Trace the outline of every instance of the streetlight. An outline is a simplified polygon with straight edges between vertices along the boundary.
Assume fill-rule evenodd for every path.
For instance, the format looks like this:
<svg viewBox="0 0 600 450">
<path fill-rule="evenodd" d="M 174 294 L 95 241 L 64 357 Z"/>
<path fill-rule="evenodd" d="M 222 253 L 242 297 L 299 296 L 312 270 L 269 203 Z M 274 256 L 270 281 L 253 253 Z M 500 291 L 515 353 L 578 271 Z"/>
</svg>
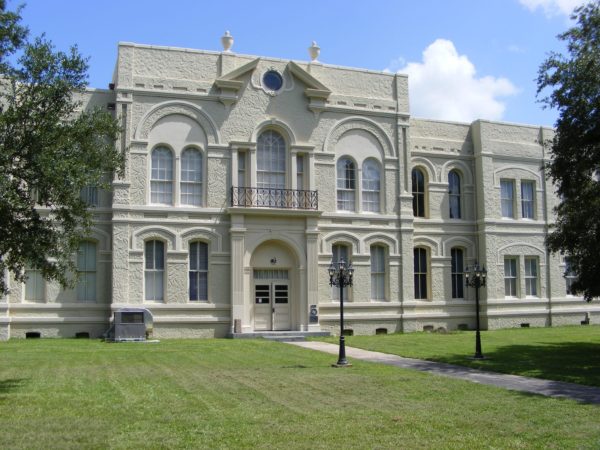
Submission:
<svg viewBox="0 0 600 450">
<path fill-rule="evenodd" d="M 465 282 L 466 286 L 474 287 L 476 296 L 476 350 L 473 359 L 484 359 L 481 348 L 480 327 L 479 297 L 479 287 L 485 287 L 486 283 L 487 271 L 484 266 L 482 267 L 476 262 L 473 266 L 468 266 L 465 270 Z"/>
<path fill-rule="evenodd" d="M 346 267 L 346 263 L 343 258 L 336 263 L 332 261 L 328 269 L 330 280 L 329 282 L 330 286 L 338 286 L 340 290 L 340 327 L 339 350 L 338 362 L 332 366 L 339 367 L 347 367 L 352 365 L 346 361 L 345 346 L 344 325 L 343 305 L 344 298 L 343 289 L 347 286 L 352 286 L 353 282 L 353 275 L 354 269 L 351 262 Z"/>
</svg>

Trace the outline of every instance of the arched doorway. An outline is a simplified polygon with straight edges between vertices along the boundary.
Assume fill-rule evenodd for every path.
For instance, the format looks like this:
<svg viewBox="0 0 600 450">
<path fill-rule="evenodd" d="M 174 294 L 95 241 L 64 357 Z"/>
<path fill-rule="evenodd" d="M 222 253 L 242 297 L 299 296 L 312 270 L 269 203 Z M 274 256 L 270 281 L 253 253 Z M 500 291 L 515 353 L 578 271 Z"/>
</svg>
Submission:
<svg viewBox="0 0 600 450">
<path fill-rule="evenodd" d="M 297 307 L 299 300 L 297 293 L 299 292 L 297 270 L 298 264 L 292 251 L 281 241 L 271 240 L 260 244 L 253 253 L 250 261 L 252 270 L 251 277 L 251 314 L 254 331 L 281 331 L 294 329 L 294 325 L 297 321 Z"/>
</svg>

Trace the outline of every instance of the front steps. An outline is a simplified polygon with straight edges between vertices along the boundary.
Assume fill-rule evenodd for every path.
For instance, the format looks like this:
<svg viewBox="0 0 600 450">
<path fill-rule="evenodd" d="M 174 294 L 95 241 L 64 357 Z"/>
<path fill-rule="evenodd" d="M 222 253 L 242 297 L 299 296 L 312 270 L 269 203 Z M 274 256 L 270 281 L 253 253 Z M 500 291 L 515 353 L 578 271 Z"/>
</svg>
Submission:
<svg viewBox="0 0 600 450">
<path fill-rule="evenodd" d="M 322 337 L 331 336 L 330 332 L 324 331 L 265 331 L 263 332 L 237 333 L 231 333 L 226 337 L 234 339 L 257 339 L 261 338 L 269 340 L 280 341 L 304 341 L 308 337 Z"/>
</svg>

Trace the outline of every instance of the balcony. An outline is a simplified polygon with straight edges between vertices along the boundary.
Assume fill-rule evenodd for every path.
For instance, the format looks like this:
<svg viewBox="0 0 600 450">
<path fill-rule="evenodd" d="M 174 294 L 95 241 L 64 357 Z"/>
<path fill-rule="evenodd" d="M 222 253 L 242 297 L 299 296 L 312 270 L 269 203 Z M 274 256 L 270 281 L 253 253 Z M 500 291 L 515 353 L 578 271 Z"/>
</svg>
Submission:
<svg viewBox="0 0 600 450">
<path fill-rule="evenodd" d="M 316 191 L 267 188 L 231 187 L 231 203 L 232 207 L 261 208 L 294 209 L 299 210 L 318 210 L 318 192 Z"/>
</svg>

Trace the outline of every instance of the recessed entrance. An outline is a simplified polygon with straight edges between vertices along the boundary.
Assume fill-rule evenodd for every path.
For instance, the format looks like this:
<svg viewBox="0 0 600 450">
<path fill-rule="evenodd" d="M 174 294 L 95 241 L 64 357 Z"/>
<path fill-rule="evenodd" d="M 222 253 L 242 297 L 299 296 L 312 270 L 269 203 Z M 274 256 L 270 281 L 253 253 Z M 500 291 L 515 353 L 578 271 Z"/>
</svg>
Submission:
<svg viewBox="0 0 600 450">
<path fill-rule="evenodd" d="M 288 273 L 288 270 L 254 270 L 254 328 L 256 331 L 287 330 L 291 330 L 291 322 Z"/>
</svg>

